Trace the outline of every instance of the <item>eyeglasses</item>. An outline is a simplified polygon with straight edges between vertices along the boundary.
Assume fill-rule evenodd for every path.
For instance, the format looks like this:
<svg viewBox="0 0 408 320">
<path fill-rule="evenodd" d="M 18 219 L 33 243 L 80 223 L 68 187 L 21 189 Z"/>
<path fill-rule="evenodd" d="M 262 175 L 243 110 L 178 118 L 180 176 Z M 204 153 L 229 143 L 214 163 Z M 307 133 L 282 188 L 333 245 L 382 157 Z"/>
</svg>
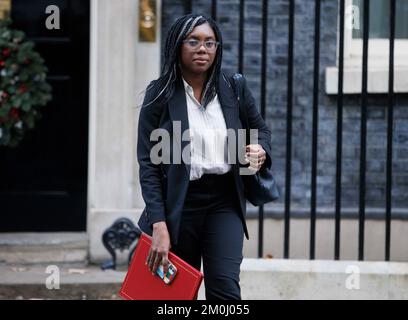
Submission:
<svg viewBox="0 0 408 320">
<path fill-rule="evenodd" d="M 209 52 L 213 52 L 216 51 L 217 48 L 220 43 L 216 41 L 208 40 L 210 41 L 201 41 L 194 39 L 188 39 L 183 41 L 183 43 L 187 45 L 191 50 L 198 51 L 203 44 L 204 44 L 204 46 Z"/>
</svg>

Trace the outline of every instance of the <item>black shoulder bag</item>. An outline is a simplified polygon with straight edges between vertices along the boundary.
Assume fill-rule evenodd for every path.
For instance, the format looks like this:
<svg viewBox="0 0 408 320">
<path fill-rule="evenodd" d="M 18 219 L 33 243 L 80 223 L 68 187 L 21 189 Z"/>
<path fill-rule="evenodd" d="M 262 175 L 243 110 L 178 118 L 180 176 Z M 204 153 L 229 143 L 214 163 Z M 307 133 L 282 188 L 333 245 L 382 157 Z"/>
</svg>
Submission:
<svg viewBox="0 0 408 320">
<path fill-rule="evenodd" d="M 277 200 L 280 196 L 275 179 L 274 178 L 270 169 L 266 167 L 262 167 L 256 174 L 242 176 L 243 178 L 245 189 L 245 193 L 247 200 L 255 206 L 259 206 L 269 202 Z M 242 75 L 237 73 L 233 77 L 233 86 L 238 101 L 239 111 L 239 115 L 245 130 L 246 130 L 246 146 L 250 143 L 250 129 L 247 113 L 246 106 L 243 105 L 244 103 L 242 83 Z"/>
</svg>

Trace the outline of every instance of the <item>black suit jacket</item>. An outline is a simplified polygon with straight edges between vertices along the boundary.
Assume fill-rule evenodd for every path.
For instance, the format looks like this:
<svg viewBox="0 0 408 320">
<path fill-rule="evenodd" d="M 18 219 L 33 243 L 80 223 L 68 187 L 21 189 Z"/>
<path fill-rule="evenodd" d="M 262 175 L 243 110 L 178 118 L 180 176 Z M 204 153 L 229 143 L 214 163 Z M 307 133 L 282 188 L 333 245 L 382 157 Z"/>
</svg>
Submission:
<svg viewBox="0 0 408 320">
<path fill-rule="evenodd" d="M 190 171 L 190 164 L 181 161 L 181 164 L 153 164 L 150 158 L 150 151 L 157 141 L 150 141 L 151 132 L 155 129 L 160 128 L 166 129 L 170 134 L 171 141 L 170 152 L 171 160 L 175 152 L 181 153 L 189 142 L 178 139 L 176 134 L 173 142 L 173 121 L 181 121 L 181 134 L 189 127 L 185 90 L 181 77 L 177 82 L 175 93 L 168 103 L 162 104 L 155 103 L 145 107 L 146 102 L 152 101 L 157 95 L 152 89 L 147 92 L 140 114 L 138 128 L 137 157 L 140 166 L 139 170 L 142 193 L 146 206 L 138 222 L 139 226 L 145 233 L 152 235 L 152 226 L 154 222 L 165 221 L 168 228 L 172 245 L 177 244 L 181 214 L 189 183 Z M 239 115 L 239 109 L 236 96 L 231 85 L 231 75 L 221 74 L 217 92 L 227 127 L 233 129 L 238 137 L 237 130 L 243 128 Z M 258 111 L 253 97 L 243 77 L 244 104 L 247 108 L 248 119 L 251 129 L 258 129 L 258 142 L 266 152 L 267 156 L 264 166 L 271 167 L 271 133 Z M 246 237 L 249 239 L 245 218 L 246 212 L 246 199 L 244 193 L 244 184 L 239 173 L 240 164 L 237 157 L 238 151 L 229 150 L 230 156 L 234 156 L 236 160 L 231 169 L 233 173 L 237 194 L 241 209 L 240 214 Z M 245 143 L 241 146 L 243 151 Z"/>
</svg>

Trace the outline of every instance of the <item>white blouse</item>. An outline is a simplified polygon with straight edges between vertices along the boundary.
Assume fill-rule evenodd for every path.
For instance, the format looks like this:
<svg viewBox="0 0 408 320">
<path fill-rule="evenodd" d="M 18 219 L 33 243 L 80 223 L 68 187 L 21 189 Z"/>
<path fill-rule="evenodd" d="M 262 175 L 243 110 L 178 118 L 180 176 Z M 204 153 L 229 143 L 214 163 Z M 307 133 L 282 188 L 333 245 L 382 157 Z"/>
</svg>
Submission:
<svg viewBox="0 0 408 320">
<path fill-rule="evenodd" d="M 199 179 L 204 173 L 213 174 L 222 174 L 226 173 L 232 168 L 228 161 L 227 136 L 227 130 L 224 117 L 219 100 L 217 95 L 205 108 L 200 104 L 194 96 L 193 88 L 183 79 L 186 95 L 187 106 L 190 135 L 191 167 L 190 176 L 190 180 L 194 180 Z"/>
</svg>

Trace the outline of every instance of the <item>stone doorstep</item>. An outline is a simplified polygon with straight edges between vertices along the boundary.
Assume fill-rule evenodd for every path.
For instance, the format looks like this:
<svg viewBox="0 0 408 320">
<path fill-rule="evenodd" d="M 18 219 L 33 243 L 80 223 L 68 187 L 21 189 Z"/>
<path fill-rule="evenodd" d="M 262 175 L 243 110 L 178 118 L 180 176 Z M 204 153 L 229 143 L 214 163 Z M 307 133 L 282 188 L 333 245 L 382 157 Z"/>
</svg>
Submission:
<svg viewBox="0 0 408 320">
<path fill-rule="evenodd" d="M 97 265 L 92 265 L 82 268 L 75 266 L 59 266 L 60 278 L 60 289 L 47 289 L 46 284 L 46 280 L 50 275 L 46 270 L 46 266 L 36 266 L 16 265 L 14 266 L 0 266 L 0 299 L 56 299 L 58 300 L 107 299 L 111 300 L 122 299 L 118 294 L 122 283 L 126 275 L 126 270 L 117 271 L 113 270 L 102 271 Z M 198 296 L 200 300 L 204 299 L 203 284 Z"/>
<path fill-rule="evenodd" d="M 76 247 L 82 247 L 88 245 L 88 237 L 86 232 L 58 232 L 36 233 L 32 232 L 30 233 L 0 233 L 0 247 L 4 246 L 17 245 L 37 246 L 46 245 L 68 245 Z"/>
<path fill-rule="evenodd" d="M 0 263 L 5 264 L 41 264 L 45 265 L 55 263 L 59 263 L 83 265 L 87 265 L 88 255 L 88 237 L 86 233 L 82 232 L 56 232 L 52 233 L 0 233 Z"/>
<path fill-rule="evenodd" d="M 59 265 L 60 284 L 59 289 L 48 289 L 46 286 L 46 279 L 51 276 L 51 272 L 47 273 L 47 266 L 9 265 L 11 266 L 0 266 L 0 299 L 120 299 L 118 293 L 126 273 L 125 271 L 119 271 L 109 270 L 103 271 L 97 266 L 89 266 L 81 268 L 76 265 Z M 52 274 L 56 274 L 55 270 L 52 270 Z"/>
</svg>

